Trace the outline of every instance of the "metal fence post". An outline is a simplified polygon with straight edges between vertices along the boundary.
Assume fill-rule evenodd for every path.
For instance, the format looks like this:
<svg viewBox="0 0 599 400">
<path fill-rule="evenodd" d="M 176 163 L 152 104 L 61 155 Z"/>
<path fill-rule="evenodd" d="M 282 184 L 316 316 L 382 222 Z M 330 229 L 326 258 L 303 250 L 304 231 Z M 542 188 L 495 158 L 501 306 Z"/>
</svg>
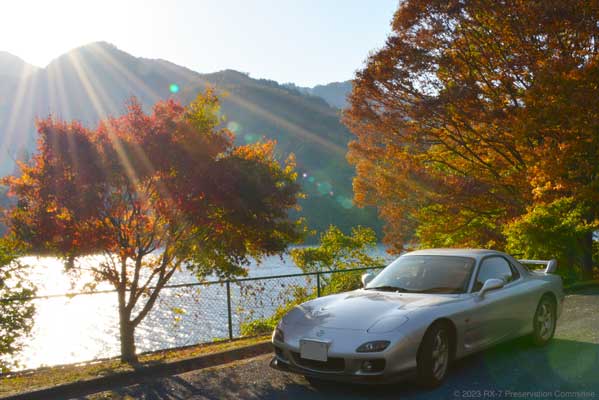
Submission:
<svg viewBox="0 0 599 400">
<path fill-rule="evenodd" d="M 228 325 L 228 327 L 229 339 L 232 340 L 233 338 L 232 316 L 231 303 L 230 284 L 229 280 L 226 281 L 227 302 Z"/>
<path fill-rule="evenodd" d="M 321 297 L 321 285 L 320 276 L 320 272 L 321 271 L 317 272 L 317 297 Z"/>
</svg>

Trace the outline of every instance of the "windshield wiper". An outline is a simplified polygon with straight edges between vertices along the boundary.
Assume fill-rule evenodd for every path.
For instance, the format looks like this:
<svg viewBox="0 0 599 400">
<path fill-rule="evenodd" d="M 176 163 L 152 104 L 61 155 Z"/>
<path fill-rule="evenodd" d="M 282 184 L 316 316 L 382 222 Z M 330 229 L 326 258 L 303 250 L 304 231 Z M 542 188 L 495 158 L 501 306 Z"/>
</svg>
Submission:
<svg viewBox="0 0 599 400">
<path fill-rule="evenodd" d="M 386 286 L 369 287 L 364 289 L 367 290 L 387 291 L 390 292 L 410 292 L 410 291 L 404 288 L 396 286 L 384 285 Z"/>
<path fill-rule="evenodd" d="M 449 294 L 453 294 L 460 293 L 458 288 L 452 287 L 431 287 L 433 288 L 429 288 L 415 291 L 418 293 L 432 293 Z"/>
</svg>

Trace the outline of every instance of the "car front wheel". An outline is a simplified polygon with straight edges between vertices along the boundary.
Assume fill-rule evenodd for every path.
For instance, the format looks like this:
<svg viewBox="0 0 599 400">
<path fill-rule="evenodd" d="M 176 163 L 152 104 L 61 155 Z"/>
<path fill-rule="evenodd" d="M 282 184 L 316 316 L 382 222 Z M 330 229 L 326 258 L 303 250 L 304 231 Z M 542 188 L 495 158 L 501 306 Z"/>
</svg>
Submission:
<svg viewBox="0 0 599 400">
<path fill-rule="evenodd" d="M 445 324 L 438 323 L 431 326 L 426 333 L 423 339 L 418 353 L 417 364 L 418 380 L 421 385 L 428 387 L 434 387 L 440 385 L 447 374 L 450 361 L 450 336 L 449 331 Z"/>
</svg>

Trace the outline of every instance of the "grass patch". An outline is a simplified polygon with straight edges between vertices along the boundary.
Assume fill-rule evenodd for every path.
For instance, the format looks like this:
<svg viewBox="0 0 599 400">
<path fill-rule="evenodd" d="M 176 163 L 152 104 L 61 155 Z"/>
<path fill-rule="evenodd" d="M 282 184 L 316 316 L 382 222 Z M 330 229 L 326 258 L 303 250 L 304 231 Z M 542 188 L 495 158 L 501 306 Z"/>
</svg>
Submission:
<svg viewBox="0 0 599 400">
<path fill-rule="evenodd" d="M 123 363 L 117 358 L 100 360 L 84 363 L 42 368 L 9 374 L 0 377 L 0 397 L 52 387 L 59 385 L 92 379 L 122 372 L 128 372 L 146 366 L 183 360 L 219 352 L 268 341 L 270 337 L 265 335 L 254 337 L 223 341 L 180 348 L 141 354 L 139 358 L 139 364 L 135 368 L 127 363 Z"/>
</svg>

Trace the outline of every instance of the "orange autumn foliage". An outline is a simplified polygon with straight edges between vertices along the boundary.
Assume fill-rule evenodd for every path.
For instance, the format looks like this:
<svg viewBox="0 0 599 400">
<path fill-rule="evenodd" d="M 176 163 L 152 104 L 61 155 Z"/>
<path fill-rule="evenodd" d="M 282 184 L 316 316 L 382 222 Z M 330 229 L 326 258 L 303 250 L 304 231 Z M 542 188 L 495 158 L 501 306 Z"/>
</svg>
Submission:
<svg viewBox="0 0 599 400">
<path fill-rule="evenodd" d="M 502 226 L 523 215 L 531 204 L 544 204 L 567 195 L 589 206 L 585 220 L 592 221 L 599 218 L 599 94 L 599 4 L 594 1 L 508 1 L 406 0 L 400 4 L 392 23 L 393 30 L 384 47 L 371 55 L 363 69 L 357 73 L 350 99 L 351 106 L 343 118 L 357 138 L 350 145 L 348 159 L 357 167 L 354 181 L 355 199 L 360 205 L 375 205 L 386 222 L 386 242 L 399 251 L 409 239 L 421 245 L 504 247 Z M 592 260 L 588 257 L 584 268 L 592 268 Z M 585 249 L 591 255 L 592 239 Z"/>
</svg>

